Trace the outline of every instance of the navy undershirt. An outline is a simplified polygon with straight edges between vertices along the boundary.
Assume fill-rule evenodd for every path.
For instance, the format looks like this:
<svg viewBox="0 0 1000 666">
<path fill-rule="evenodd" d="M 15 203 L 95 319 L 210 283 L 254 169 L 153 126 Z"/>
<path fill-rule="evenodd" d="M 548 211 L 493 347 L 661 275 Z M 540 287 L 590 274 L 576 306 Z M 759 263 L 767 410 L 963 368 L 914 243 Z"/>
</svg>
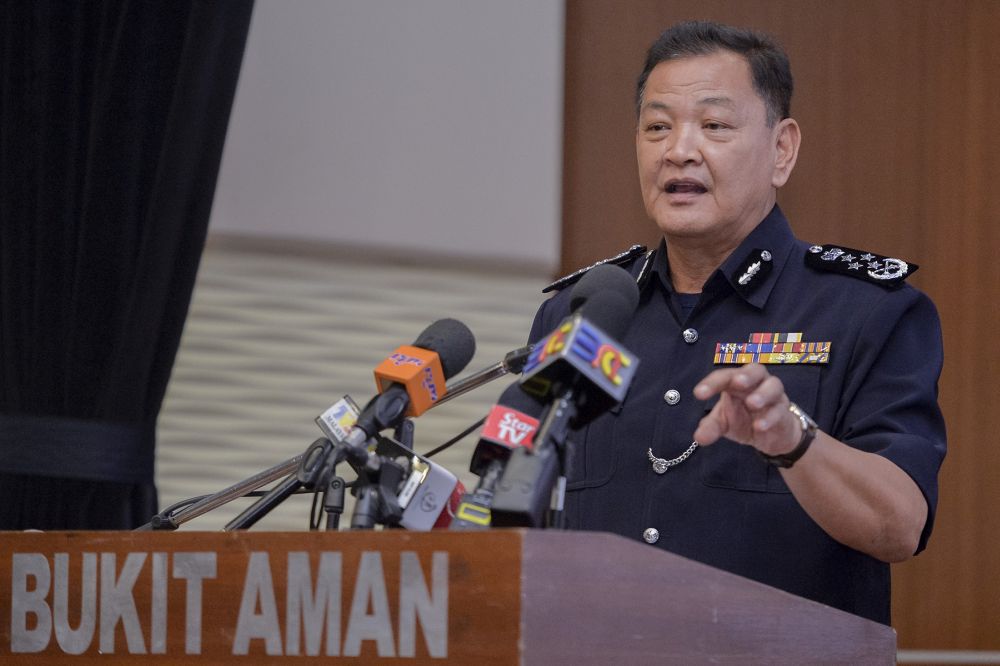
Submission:
<svg viewBox="0 0 1000 666">
<path fill-rule="evenodd" d="M 674 292 L 673 295 L 675 304 L 679 309 L 682 316 L 681 320 L 685 322 L 700 299 L 701 293 L 684 293 Z"/>
</svg>

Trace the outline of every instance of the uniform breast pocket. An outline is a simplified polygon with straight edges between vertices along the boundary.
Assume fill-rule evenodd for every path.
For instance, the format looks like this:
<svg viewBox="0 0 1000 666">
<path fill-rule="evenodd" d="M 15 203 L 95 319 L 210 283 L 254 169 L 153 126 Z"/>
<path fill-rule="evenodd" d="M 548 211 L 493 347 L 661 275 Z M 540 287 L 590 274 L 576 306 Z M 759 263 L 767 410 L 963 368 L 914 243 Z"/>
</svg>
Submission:
<svg viewBox="0 0 1000 666">
<path fill-rule="evenodd" d="M 705 486 L 762 492 L 789 492 L 777 468 L 761 459 L 752 447 L 722 439 L 714 444 L 700 450 L 702 480 Z M 768 366 L 768 371 L 782 381 L 787 397 L 808 413 L 814 413 L 817 401 L 822 365 L 808 364 Z M 706 414 L 714 405 L 714 399 L 706 407 Z"/>
<path fill-rule="evenodd" d="M 567 479 L 567 490 L 573 490 L 602 486 L 608 482 L 614 474 L 617 466 L 618 448 L 616 444 L 615 430 L 619 420 L 619 415 L 622 409 L 619 404 L 582 429 L 573 434 L 570 439 L 572 443 L 570 458 L 568 462 L 569 472 Z"/>
</svg>

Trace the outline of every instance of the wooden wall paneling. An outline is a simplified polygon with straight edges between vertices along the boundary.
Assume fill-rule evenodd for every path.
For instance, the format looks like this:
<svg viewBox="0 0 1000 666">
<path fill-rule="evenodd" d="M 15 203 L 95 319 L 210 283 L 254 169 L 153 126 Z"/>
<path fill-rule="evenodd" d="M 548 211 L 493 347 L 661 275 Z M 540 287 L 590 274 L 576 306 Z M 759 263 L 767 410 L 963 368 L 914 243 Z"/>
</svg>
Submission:
<svg viewBox="0 0 1000 666">
<path fill-rule="evenodd" d="M 935 533 L 925 554 L 894 568 L 894 621 L 901 648 L 1000 650 L 1000 522 L 998 485 L 1000 414 L 991 404 L 1000 364 L 991 350 L 1000 325 L 995 302 L 1000 296 L 1000 277 L 994 257 L 1000 247 L 1000 197 L 993 182 L 1000 170 L 1000 39 L 1000 3 L 989 0 L 934 2 L 927 0 L 844 0 L 835 3 L 789 0 L 710 0 L 567 1 L 563 268 L 575 268 L 637 242 L 657 243 L 656 227 L 646 219 L 638 189 L 634 152 L 633 86 L 648 45 L 666 25 L 687 18 L 703 18 L 763 29 L 775 35 L 789 51 L 796 80 L 793 114 L 802 125 L 804 138 L 798 166 L 778 198 L 800 237 L 818 242 L 836 242 L 898 256 L 923 266 L 910 281 L 933 297 L 942 319 L 947 359 L 939 390 L 949 430 L 949 454 L 943 469 Z"/>
<path fill-rule="evenodd" d="M 941 477 L 941 499 L 934 539 L 926 554 L 895 568 L 895 596 L 899 634 L 919 643 L 993 649 L 1000 648 L 1000 517 L 994 509 L 1000 502 L 998 485 L 1000 416 L 992 405 L 1000 364 L 986 349 L 1000 328 L 996 300 L 1000 295 L 1000 283 L 995 256 L 1000 243 L 1000 209 L 995 179 L 1000 170 L 1000 143 L 995 134 L 1000 118 L 1000 49 L 996 43 L 1000 25 L 1000 3 L 952 3 L 941 7 L 924 2 L 920 18 L 928 38 L 924 62 L 924 150 L 919 168 L 925 174 L 921 204 L 925 213 L 920 231 L 928 271 L 922 284 L 939 307 L 945 338 L 946 362 L 941 384 L 941 400 L 949 428 L 949 453 Z"/>
</svg>

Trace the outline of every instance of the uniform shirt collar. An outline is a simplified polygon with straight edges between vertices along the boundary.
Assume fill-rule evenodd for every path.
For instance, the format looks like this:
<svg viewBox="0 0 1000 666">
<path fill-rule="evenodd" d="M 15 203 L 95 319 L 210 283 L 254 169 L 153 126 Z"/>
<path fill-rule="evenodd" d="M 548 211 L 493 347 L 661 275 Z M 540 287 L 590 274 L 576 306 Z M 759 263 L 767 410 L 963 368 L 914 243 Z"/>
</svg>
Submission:
<svg viewBox="0 0 1000 666">
<path fill-rule="evenodd" d="M 723 289 L 731 290 L 748 303 L 759 309 L 763 308 L 795 244 L 795 238 L 788 222 L 779 207 L 775 205 L 770 212 L 712 274 L 706 283 L 703 291 L 713 294 Z M 652 267 L 652 271 L 661 285 L 671 294 L 674 290 L 671 282 L 666 249 L 666 240 L 662 240 L 657 250 Z M 760 264 L 755 270 L 754 264 Z"/>
</svg>

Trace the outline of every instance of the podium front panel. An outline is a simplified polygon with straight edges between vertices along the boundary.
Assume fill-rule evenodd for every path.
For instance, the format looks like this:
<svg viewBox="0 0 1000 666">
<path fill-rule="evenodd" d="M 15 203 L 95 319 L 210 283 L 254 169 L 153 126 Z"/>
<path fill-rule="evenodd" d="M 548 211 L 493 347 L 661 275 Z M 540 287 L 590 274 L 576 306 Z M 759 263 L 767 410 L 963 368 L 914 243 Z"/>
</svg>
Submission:
<svg viewBox="0 0 1000 666">
<path fill-rule="evenodd" d="M 145 663 L 188 661 L 260 663 L 301 662 L 304 657 L 334 658 L 353 663 L 442 663 L 513 664 L 519 662 L 521 532 L 495 531 L 458 535 L 454 533 L 415 533 L 393 531 L 277 533 L 257 532 L 132 532 L 0 533 L 0 661 L 23 663 L 138 661 Z"/>
</svg>

